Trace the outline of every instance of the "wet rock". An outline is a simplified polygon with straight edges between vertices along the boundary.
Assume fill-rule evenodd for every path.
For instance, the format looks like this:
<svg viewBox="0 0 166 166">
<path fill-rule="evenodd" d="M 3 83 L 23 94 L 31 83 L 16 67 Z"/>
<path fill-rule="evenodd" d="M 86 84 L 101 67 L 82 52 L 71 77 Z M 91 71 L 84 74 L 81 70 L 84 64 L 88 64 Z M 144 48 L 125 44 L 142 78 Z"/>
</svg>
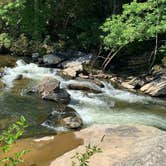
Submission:
<svg viewBox="0 0 166 166">
<path fill-rule="evenodd" d="M 135 125 L 135 126 L 111 125 L 95 125 L 75 133 L 75 137 L 79 139 L 83 139 L 84 144 L 71 151 L 66 153 L 55 160 L 51 162 L 50 166 L 68 166 L 72 165 L 72 161 L 79 165 L 78 159 L 72 157 L 77 153 L 85 153 L 86 149 L 85 148 L 89 143 L 91 146 L 96 145 L 101 148 L 102 152 L 93 155 L 88 161 L 88 166 L 98 166 L 96 165 L 105 166 L 165 166 L 166 160 L 166 132 L 160 130 L 153 127 Z"/>
<path fill-rule="evenodd" d="M 2 68 L 0 68 L 0 77 L 1 79 L 4 75 L 4 69 Z"/>
<path fill-rule="evenodd" d="M 45 77 L 37 87 L 37 91 L 40 95 L 42 98 L 42 99 L 55 101 L 59 103 L 68 104 L 70 101 L 70 96 L 66 90 L 64 89 L 60 89 L 60 82 L 54 78 L 50 77 Z"/>
<path fill-rule="evenodd" d="M 69 129 L 78 129 L 82 127 L 83 123 L 82 119 L 81 118 L 77 112 L 72 108 L 70 107 L 65 107 L 67 108 L 63 108 L 59 110 L 55 110 L 55 108 L 53 111 L 49 116 L 47 120 L 46 119 L 45 124 L 47 124 L 47 126 L 55 127 L 57 126 L 61 126 L 65 127 Z"/>
<path fill-rule="evenodd" d="M 101 88 L 104 88 L 105 87 L 103 83 L 99 80 L 97 79 L 92 80 L 90 81 L 94 83 Z"/>
<path fill-rule="evenodd" d="M 62 57 L 57 53 L 58 54 L 50 54 L 43 56 L 43 60 L 44 66 L 49 67 L 55 67 L 63 61 L 64 61 L 64 58 Z"/>
<path fill-rule="evenodd" d="M 11 89 L 11 92 L 16 95 L 22 95 L 24 92 L 26 88 L 27 87 L 28 87 L 31 82 L 34 82 L 30 79 L 26 78 L 21 78 L 23 79 L 18 79 L 14 81 L 14 85 Z"/>
<path fill-rule="evenodd" d="M 46 100 L 50 100 L 54 101 L 58 103 L 67 104 L 69 104 L 70 100 L 70 96 L 66 90 L 64 89 L 59 89 L 57 90 L 53 90 L 55 91 L 50 93 L 44 94 L 43 94 L 42 98 Z"/>
<path fill-rule="evenodd" d="M 166 94 L 166 79 L 164 78 L 159 79 L 161 78 L 154 80 L 149 83 L 146 84 L 140 89 L 141 91 L 146 93 L 152 96 L 156 96 L 154 97 L 161 96 L 165 96 Z"/>
<path fill-rule="evenodd" d="M 70 117 L 63 118 L 62 121 L 63 125 L 66 127 L 70 129 L 76 129 L 81 128 L 81 127 L 83 124 L 82 119 L 79 117 L 78 116 L 74 117 L 70 116 Z"/>
<path fill-rule="evenodd" d="M 37 86 L 37 90 L 41 95 L 42 97 L 46 95 L 55 91 L 56 90 L 60 89 L 60 82 L 54 78 L 52 77 L 44 77 L 40 84 Z"/>
<path fill-rule="evenodd" d="M 0 89 L 2 89 L 6 86 L 5 85 L 0 79 Z"/>
<path fill-rule="evenodd" d="M 16 76 L 15 80 L 19 80 L 23 79 L 23 75 L 21 74 L 20 74 Z"/>
<path fill-rule="evenodd" d="M 92 86 L 89 84 L 78 82 L 74 82 L 76 83 L 72 83 L 68 85 L 67 84 L 68 89 L 75 90 L 80 90 L 92 93 L 100 93 L 103 92 L 99 89 L 101 88 L 96 87 L 92 85 Z"/>
</svg>

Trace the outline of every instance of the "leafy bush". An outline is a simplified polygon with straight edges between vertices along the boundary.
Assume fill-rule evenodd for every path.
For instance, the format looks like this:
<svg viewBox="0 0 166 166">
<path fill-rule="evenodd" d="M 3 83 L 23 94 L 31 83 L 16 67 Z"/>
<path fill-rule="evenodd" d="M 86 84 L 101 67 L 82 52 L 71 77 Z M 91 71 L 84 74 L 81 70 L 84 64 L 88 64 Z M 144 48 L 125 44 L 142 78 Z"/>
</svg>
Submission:
<svg viewBox="0 0 166 166">
<path fill-rule="evenodd" d="M 2 33 L 1 35 L 0 33 L 0 47 L 3 47 L 9 49 L 11 45 L 12 41 L 11 37 L 6 33 Z"/>
<path fill-rule="evenodd" d="M 154 50 L 155 54 L 157 53 L 158 47 L 158 42 L 159 38 L 158 34 L 165 33 L 166 33 L 166 19 L 165 0 L 158 0 L 156 1 L 152 0 L 148 0 L 144 2 L 139 2 L 135 0 L 129 4 L 127 4 L 123 5 L 123 10 L 122 14 L 118 15 L 114 15 L 110 18 L 108 18 L 101 28 L 103 30 L 104 34 L 102 37 L 105 47 L 106 50 L 111 50 L 110 54 L 108 55 L 107 59 L 104 63 L 104 68 L 109 64 L 113 57 L 117 55 L 122 48 L 130 43 L 137 41 L 144 41 L 152 39 L 156 39 L 156 44 Z M 152 62 L 153 64 L 153 59 Z"/>
<path fill-rule="evenodd" d="M 23 135 L 24 131 L 27 126 L 27 124 L 25 119 L 22 115 L 19 120 L 15 123 L 9 126 L 10 127 L 6 130 L 3 130 L 1 135 L 0 136 L 0 145 L 2 146 L 2 150 L 4 154 L 6 154 L 11 150 L 12 144 L 13 144 Z M 13 156 L 8 157 L 0 158 L 0 162 L 4 163 L 4 166 L 15 166 L 20 163 L 24 162 L 22 158 L 23 156 L 24 155 L 30 151 L 28 150 L 23 150 L 23 151 L 15 153 L 14 154 Z"/>
<path fill-rule="evenodd" d="M 90 158 L 92 156 L 97 153 L 101 153 L 102 151 L 101 149 L 96 146 L 91 147 L 90 143 L 89 145 L 86 146 L 85 149 L 86 147 L 85 153 L 76 153 L 72 158 L 72 159 L 76 159 L 79 163 L 79 166 L 88 166 L 88 161 Z M 72 161 L 72 166 L 76 166 L 76 162 L 74 161 Z"/>
</svg>

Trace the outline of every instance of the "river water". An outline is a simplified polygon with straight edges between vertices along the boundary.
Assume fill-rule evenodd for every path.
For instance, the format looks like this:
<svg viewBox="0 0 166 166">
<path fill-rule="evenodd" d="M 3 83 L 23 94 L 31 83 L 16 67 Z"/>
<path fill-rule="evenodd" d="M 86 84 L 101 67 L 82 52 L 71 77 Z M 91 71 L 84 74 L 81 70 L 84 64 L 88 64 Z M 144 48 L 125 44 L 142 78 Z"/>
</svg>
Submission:
<svg viewBox="0 0 166 166">
<path fill-rule="evenodd" d="M 154 126 L 166 130 L 166 103 L 164 100 L 136 94 L 127 91 L 116 89 L 109 83 L 103 82 L 105 86 L 104 88 L 97 87 L 96 85 L 87 81 L 82 81 L 90 86 L 92 86 L 100 89 L 103 93 L 97 94 L 90 93 L 88 95 L 81 91 L 67 90 L 71 96 L 71 101 L 69 106 L 74 108 L 78 112 L 82 118 L 84 122 L 84 127 L 88 126 L 92 124 L 102 124 L 106 123 L 113 124 L 140 124 Z M 1 79 L 6 85 L 6 87 L 0 91 L 0 129 L 4 128 L 9 124 L 15 121 L 20 115 L 24 115 L 28 122 L 29 126 L 27 131 L 27 135 L 32 136 L 40 134 L 45 135 L 50 134 L 56 132 L 63 132 L 67 130 L 62 126 L 53 127 L 45 125 L 45 121 L 49 115 L 53 110 L 58 110 L 61 106 L 53 102 L 44 101 L 36 96 L 28 95 L 25 94 L 26 89 L 37 84 L 39 82 L 46 76 L 51 76 L 57 78 L 61 83 L 61 87 L 66 87 L 66 85 L 73 82 L 78 82 L 75 80 L 65 80 L 57 75 L 57 69 L 52 69 L 39 67 L 35 64 L 31 63 L 29 64 L 24 62 L 23 60 L 17 59 L 15 66 L 5 68 L 5 75 Z M 23 75 L 23 79 L 19 81 L 14 81 L 19 75 Z M 2 63 L 3 59 L 0 55 L 0 60 Z M 2 64 L 4 65 L 4 61 Z"/>
</svg>

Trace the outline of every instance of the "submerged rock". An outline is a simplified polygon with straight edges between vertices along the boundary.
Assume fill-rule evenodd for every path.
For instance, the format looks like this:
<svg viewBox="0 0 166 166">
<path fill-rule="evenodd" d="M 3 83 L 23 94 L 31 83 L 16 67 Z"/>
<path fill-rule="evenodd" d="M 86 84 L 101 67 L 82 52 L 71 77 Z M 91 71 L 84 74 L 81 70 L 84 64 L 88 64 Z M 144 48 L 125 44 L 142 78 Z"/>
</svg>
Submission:
<svg viewBox="0 0 166 166">
<path fill-rule="evenodd" d="M 77 153 L 85 153 L 86 151 L 85 146 L 90 144 L 92 148 L 94 145 L 100 147 L 102 152 L 101 153 L 97 153 L 90 157 L 88 161 L 88 165 L 91 166 L 137 166 L 165 166 L 166 160 L 166 133 L 160 130 L 153 127 L 143 126 L 135 125 L 137 126 L 111 125 L 95 125 L 75 133 L 75 137 L 79 139 L 83 139 L 84 144 L 71 151 L 66 153 L 60 157 L 55 160 L 51 162 L 50 166 L 71 166 L 73 161 L 79 166 L 79 161 L 73 157 Z"/>
<path fill-rule="evenodd" d="M 0 79 L 0 89 L 2 89 L 6 86 L 5 85 Z"/>
</svg>

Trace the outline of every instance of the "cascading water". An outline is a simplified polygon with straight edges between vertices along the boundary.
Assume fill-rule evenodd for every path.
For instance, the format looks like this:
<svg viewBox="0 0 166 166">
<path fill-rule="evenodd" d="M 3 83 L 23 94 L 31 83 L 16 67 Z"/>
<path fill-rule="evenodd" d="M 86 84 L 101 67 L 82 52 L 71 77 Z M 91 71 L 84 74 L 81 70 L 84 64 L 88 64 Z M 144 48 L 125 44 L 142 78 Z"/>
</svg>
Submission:
<svg viewBox="0 0 166 166">
<path fill-rule="evenodd" d="M 99 94 L 88 93 L 88 94 L 78 90 L 67 90 L 71 96 L 70 108 L 71 106 L 79 113 L 82 118 L 84 122 L 85 126 L 96 123 L 126 124 L 143 124 L 148 125 L 155 126 L 159 128 L 166 129 L 166 104 L 164 101 L 146 96 L 142 96 L 125 91 L 116 89 L 112 87 L 109 83 L 103 82 L 105 86 L 104 88 L 101 88 L 96 85 L 92 83 L 87 81 L 69 80 L 65 80 L 56 74 L 58 70 L 39 67 L 35 64 L 26 64 L 23 60 L 18 60 L 15 68 L 5 68 L 5 74 L 2 80 L 7 86 L 7 90 L 13 87 L 14 80 L 19 76 L 17 75 L 21 75 L 25 78 L 28 78 L 33 80 L 40 81 L 43 77 L 48 76 L 54 77 L 60 81 L 62 87 L 67 87 L 67 85 L 76 82 L 83 82 L 83 83 L 101 90 L 103 92 Z M 19 105 L 23 108 L 24 112 L 19 112 L 25 114 L 36 114 L 32 116 L 42 116 L 41 113 L 43 113 L 45 108 L 45 112 L 50 112 L 55 105 L 54 103 L 48 104 L 44 101 L 40 101 L 37 99 L 30 100 L 29 98 L 25 100 L 20 97 L 19 101 L 24 100 L 21 102 L 14 105 L 15 109 L 13 110 L 19 109 Z M 2 104 L 4 99 L 1 95 L 2 101 L 0 98 L 0 115 L 2 114 L 3 110 L 4 104 Z M 4 108 L 7 112 L 6 115 L 11 113 L 13 107 L 9 108 Z M 34 111 L 34 109 L 38 109 L 40 108 L 41 112 Z M 30 106 L 31 111 L 25 112 Z M 63 130 L 65 129 L 59 128 L 57 130 Z M 8 107 L 7 103 L 5 106 Z M 30 103 L 25 103 L 26 101 Z M 16 110 L 16 114 L 18 113 Z M 37 102 L 34 101 L 37 100 Z"/>
</svg>

